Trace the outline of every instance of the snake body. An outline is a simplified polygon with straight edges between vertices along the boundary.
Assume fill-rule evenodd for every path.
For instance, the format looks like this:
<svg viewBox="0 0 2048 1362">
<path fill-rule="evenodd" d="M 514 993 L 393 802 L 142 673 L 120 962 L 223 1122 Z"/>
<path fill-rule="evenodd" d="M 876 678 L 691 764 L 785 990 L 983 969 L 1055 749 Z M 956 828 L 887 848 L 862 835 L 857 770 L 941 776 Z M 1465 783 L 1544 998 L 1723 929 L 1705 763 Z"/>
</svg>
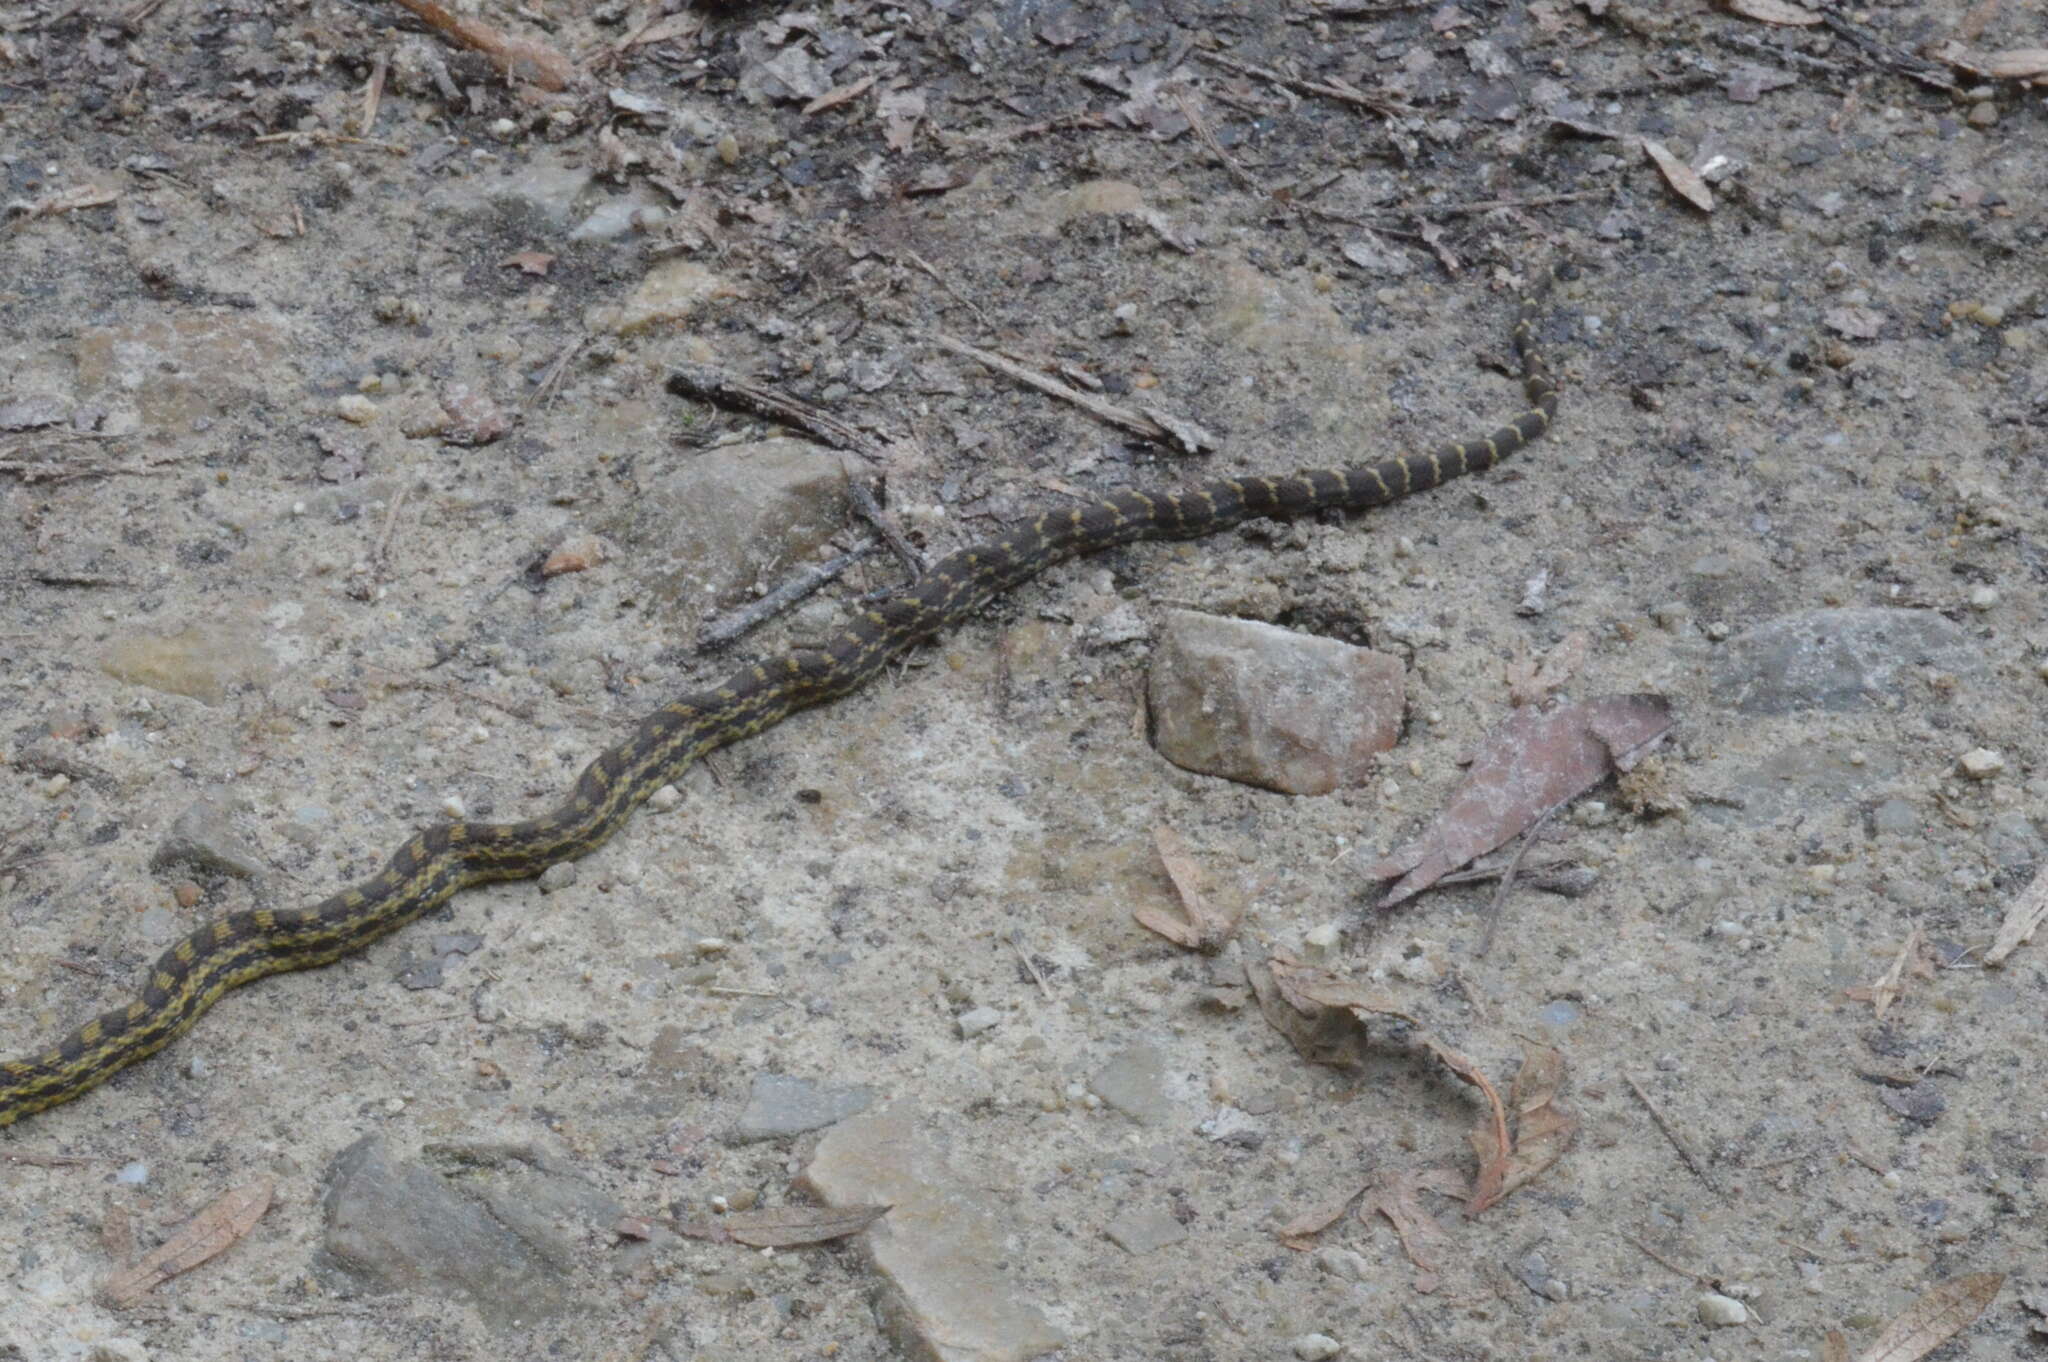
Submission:
<svg viewBox="0 0 2048 1362">
<path fill-rule="evenodd" d="M 87 1022 L 38 1055 L 0 1063 L 0 1127 L 77 1097 L 183 1035 L 225 993 L 264 976 L 328 965 L 428 913 L 471 885 L 534 877 L 554 863 L 581 857 L 609 840 L 641 802 L 707 753 L 765 730 L 794 712 L 846 695 L 878 675 L 895 655 L 962 620 L 996 595 L 1068 558 L 1143 539 L 1187 539 L 1213 534 L 1250 519 L 1379 506 L 1492 466 L 1547 431 L 1556 413 L 1557 388 L 1535 338 L 1541 287 L 1521 300 L 1513 336 L 1529 408 L 1489 435 L 1372 463 L 1268 476 L 1220 478 L 1175 491 L 1122 490 L 1079 505 L 1046 511 L 987 542 L 946 555 L 918 583 L 871 604 L 825 648 L 800 650 L 740 671 L 720 685 L 680 696 L 644 718 L 628 737 L 593 758 L 564 802 L 541 818 L 509 823 L 446 822 L 413 835 L 374 876 L 307 908 L 243 910 L 211 920 L 171 946 L 153 966 L 138 999 Z"/>
</svg>

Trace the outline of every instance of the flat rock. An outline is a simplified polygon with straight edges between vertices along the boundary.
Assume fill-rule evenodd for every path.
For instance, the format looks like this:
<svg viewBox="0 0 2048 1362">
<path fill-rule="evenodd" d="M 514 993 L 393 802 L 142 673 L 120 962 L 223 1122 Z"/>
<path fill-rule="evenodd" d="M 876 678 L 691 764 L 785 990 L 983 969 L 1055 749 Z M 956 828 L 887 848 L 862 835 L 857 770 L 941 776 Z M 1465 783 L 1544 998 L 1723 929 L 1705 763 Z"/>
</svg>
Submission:
<svg viewBox="0 0 2048 1362">
<path fill-rule="evenodd" d="M 76 348 L 79 388 L 105 402 L 133 403 L 146 427 L 166 435 L 186 436 L 201 421 L 222 417 L 267 394 L 263 382 L 293 349 L 284 326 L 258 314 L 181 311 L 116 326 L 92 328 L 82 335 Z"/>
<path fill-rule="evenodd" d="M 265 684 L 279 674 L 277 661 L 252 629 L 218 622 L 189 627 L 174 634 L 132 634 L 114 639 L 101 660 L 102 670 L 122 681 L 216 705 L 242 685 Z"/>
<path fill-rule="evenodd" d="M 1147 1042 L 1128 1046 L 1089 1079 L 1089 1088 L 1105 1103 L 1142 1124 L 1161 1124 L 1171 1119 L 1177 1108 L 1166 1087 L 1166 1057 L 1159 1048 Z"/>
<path fill-rule="evenodd" d="M 566 1248 L 545 1235 L 537 1242 L 517 1230 L 548 1223 L 553 1201 L 524 1214 L 497 1188 L 488 1207 L 427 1167 L 394 1159 L 380 1139 L 368 1135 L 341 1152 L 330 1171 L 323 1205 L 326 1221 L 322 1247 L 328 1266 L 359 1287 L 459 1298 L 472 1303 L 488 1326 L 513 1331 L 569 1309 L 573 1298 L 565 1274 Z"/>
<path fill-rule="evenodd" d="M 799 1078 L 770 1074 L 756 1075 L 747 1106 L 735 1125 L 734 1138 L 742 1143 L 787 1137 L 827 1127 L 865 1110 L 874 1102 L 874 1092 L 866 1087 L 822 1084 Z"/>
<path fill-rule="evenodd" d="M 943 1152 L 906 1109 L 892 1108 L 845 1122 L 823 1137 L 803 1179 L 810 1189 L 831 1206 L 890 1204 L 892 1209 L 864 1237 L 885 1286 L 878 1311 L 906 1354 L 931 1362 L 1024 1362 L 1063 1346 L 1066 1336 L 1019 1294 L 1004 1272 L 1016 1255 L 1014 1218 L 1002 1203 L 952 1171 Z"/>
<path fill-rule="evenodd" d="M 151 869 L 161 871 L 182 866 L 202 874 L 222 874 L 240 878 L 254 878 L 262 875 L 263 861 L 235 830 L 225 809 L 211 800 L 199 799 L 179 815 L 152 855 Z"/>
<path fill-rule="evenodd" d="M 684 619 L 692 622 L 742 588 L 772 583 L 824 545 L 846 522 L 845 472 L 838 456 L 800 440 L 774 439 L 712 450 L 643 479 L 640 496 L 600 528 L 621 550 L 620 559 L 631 574 Z"/>
<path fill-rule="evenodd" d="M 1398 658 L 1336 641 L 1255 622 L 1175 610 L 1170 614 L 1149 674 L 1148 693 L 1157 751 L 1182 768 L 1290 794 L 1321 795 L 1368 778 L 1374 756 L 1391 748 L 1398 738 L 1405 698 L 1405 669 Z"/>
<path fill-rule="evenodd" d="M 1717 699 L 1748 714 L 1780 714 L 1800 710 L 1851 711 L 1908 700 L 1908 683 L 1916 670 L 1963 673 L 1977 670 L 1982 662 L 1965 631 L 1932 610 L 1881 607 L 1812 609 L 1776 617 L 1732 639 L 1715 658 L 1714 683 Z"/>
</svg>

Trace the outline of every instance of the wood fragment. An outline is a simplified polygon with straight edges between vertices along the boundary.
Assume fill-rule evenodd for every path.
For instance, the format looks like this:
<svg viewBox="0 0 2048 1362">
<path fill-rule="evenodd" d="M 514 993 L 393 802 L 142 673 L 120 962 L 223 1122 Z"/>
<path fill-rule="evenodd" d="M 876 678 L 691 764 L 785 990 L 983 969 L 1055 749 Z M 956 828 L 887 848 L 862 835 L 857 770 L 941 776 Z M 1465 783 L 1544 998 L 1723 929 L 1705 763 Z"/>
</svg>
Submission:
<svg viewBox="0 0 2048 1362">
<path fill-rule="evenodd" d="M 671 370 L 666 385 L 670 393 L 756 416 L 802 431 L 835 449 L 851 451 L 878 462 L 887 458 L 882 445 L 852 424 L 818 408 L 711 365 L 684 365 Z"/>
<path fill-rule="evenodd" d="M 275 1183 L 266 1179 L 224 1192 L 161 1245 L 131 1267 L 115 1274 L 102 1286 L 102 1294 L 114 1307 L 133 1308 L 160 1284 L 211 1259 L 236 1243 L 258 1222 L 271 1203 Z"/>
<path fill-rule="evenodd" d="M 751 1212 L 736 1212 L 711 1222 L 671 1222 L 674 1229 L 685 1236 L 716 1242 L 732 1242 L 759 1248 L 784 1248 L 826 1242 L 860 1233 L 894 1208 L 888 1205 L 861 1205 L 844 1207 L 780 1206 Z"/>
<path fill-rule="evenodd" d="M 926 339 L 940 348 L 975 361 L 996 372 L 1057 399 L 1074 405 L 1101 421 L 1151 442 L 1193 453 L 1215 446 L 1214 438 L 1193 423 L 1179 436 L 1153 419 L 1085 393 L 992 352 L 939 333 L 928 333 Z"/>
<path fill-rule="evenodd" d="M 1695 171 L 1656 140 L 1645 137 L 1638 139 L 1643 151 L 1656 166 L 1670 187 L 1689 203 L 1703 213 L 1714 212 L 1715 202 L 1711 190 Z"/>
<path fill-rule="evenodd" d="M 458 15 L 431 0 L 394 0 L 448 40 L 482 53 L 509 82 L 532 84 L 552 93 L 567 89 L 576 77 L 575 63 L 541 42 L 511 35 L 481 21 Z"/>
<path fill-rule="evenodd" d="M 1882 1019 L 1893 1003 L 1904 993 L 1908 968 L 1921 977 L 1931 977 L 1931 973 L 1919 959 L 1924 937 L 1917 925 L 1912 928 L 1887 970 L 1874 984 L 1849 988 L 1845 992 L 1850 999 L 1872 1003 L 1876 1018 Z"/>
<path fill-rule="evenodd" d="M 724 615 L 706 621 L 697 634 L 697 647 L 708 650 L 725 646 L 776 615 L 792 607 L 844 573 L 847 568 L 880 547 L 880 541 L 871 540 L 823 562 L 808 565 L 764 595 Z"/>
<path fill-rule="evenodd" d="M 2019 947 L 2029 942 L 2044 922 L 2048 922 L 2048 867 L 2044 867 L 2010 904 L 2001 922 L 1993 942 L 1984 954 L 1984 964 L 1988 967 L 2000 966 Z"/>
</svg>

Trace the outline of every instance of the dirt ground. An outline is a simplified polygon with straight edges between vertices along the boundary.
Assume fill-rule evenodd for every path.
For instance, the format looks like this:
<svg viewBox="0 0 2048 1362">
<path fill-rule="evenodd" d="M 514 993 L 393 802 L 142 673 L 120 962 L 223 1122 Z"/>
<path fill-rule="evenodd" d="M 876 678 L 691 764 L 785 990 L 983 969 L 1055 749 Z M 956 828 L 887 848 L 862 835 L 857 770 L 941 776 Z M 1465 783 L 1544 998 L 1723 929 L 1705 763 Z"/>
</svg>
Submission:
<svg viewBox="0 0 2048 1362">
<path fill-rule="evenodd" d="M 344 963 L 235 992 L 170 1051 L 0 1137 L 0 1358 L 1648 1358 L 1722 1362 L 1857 1356 L 1928 1291 L 2008 1273 L 1982 1315 L 1884 1357 L 2048 1358 L 2048 939 L 1983 963 L 2047 836 L 2048 88 L 1982 70 L 1983 54 L 2048 46 L 2033 6 L 1876 1 L 1774 25 L 1710 4 L 921 0 L 820 5 L 480 4 L 469 17 L 523 42 L 514 77 L 390 3 L 46 2 L 0 6 L 0 1054 L 27 1055 L 132 993 L 159 951 L 212 914 L 324 898 L 436 819 L 530 817 L 663 697 L 819 636 L 903 569 L 885 550 L 720 654 L 696 647 L 699 627 L 873 532 L 846 505 L 849 474 L 933 557 L 1040 506 L 1129 485 L 1365 460 L 1488 429 L 1522 406 L 1503 363 L 1519 285 L 1567 259 L 1540 330 L 1565 387 L 1555 432 L 1501 470 L 1375 512 L 1120 550 L 1045 573 L 852 698 L 793 719 L 694 770 L 570 874 L 480 890 Z M 1259 620 L 1397 654 L 1409 668 L 1406 732 L 1363 786 L 1296 798 L 1177 769 L 1147 742 L 1146 667 L 1170 608 Z M 1509 664 L 1584 643 L 1564 697 L 1660 693 L 1676 717 L 1650 800 L 1607 786 L 1549 820 L 1497 910 L 1492 882 L 1435 890 L 1382 915 L 1366 868 L 1426 824 L 1509 707 Z M 1576 1141 L 1553 1166 L 1478 1216 L 1442 1189 L 1472 1178 L 1479 1099 L 1397 1029 L 1349 1069 L 1309 1063 L 1229 983 L 1276 951 L 1373 985 L 1505 1088 L 1532 1043 L 1558 1052 Z M 850 1239 L 771 1249 L 675 1233 L 829 1195 L 827 1160 L 872 1160 L 917 1204 Z M 1152 831 L 1173 827 L 1243 923 L 1215 960 L 1146 932 L 1132 911 L 1173 902 Z M 215 1258 L 121 1304 L 105 1284 L 227 1193 L 269 1186 L 270 1205 Z M 667 391 L 676 366 L 712 366 L 848 424 L 857 448 L 758 443 L 797 426 Z M 1114 405 L 1202 425 L 1209 451 L 1140 438 L 943 346 L 980 345 Z M 1535 868 L 1577 866 L 1576 897 L 1531 888 Z M 1280 1229 L 1366 1197 L 1298 1244 Z"/>
</svg>

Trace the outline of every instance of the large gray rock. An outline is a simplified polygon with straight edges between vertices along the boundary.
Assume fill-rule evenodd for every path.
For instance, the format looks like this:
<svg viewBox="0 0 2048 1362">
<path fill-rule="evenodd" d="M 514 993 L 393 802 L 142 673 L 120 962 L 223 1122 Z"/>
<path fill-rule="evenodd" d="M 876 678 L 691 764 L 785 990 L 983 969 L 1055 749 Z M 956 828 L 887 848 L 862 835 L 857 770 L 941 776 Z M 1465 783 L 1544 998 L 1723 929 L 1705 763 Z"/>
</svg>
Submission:
<svg viewBox="0 0 2048 1362">
<path fill-rule="evenodd" d="M 1729 641 L 1716 660 L 1713 683 L 1718 700 L 1748 714 L 1780 714 L 1802 709 L 1853 710 L 1911 699 L 1910 684 L 1915 672 L 1967 673 L 1981 666 L 1981 657 L 1964 630 L 1932 610 L 1868 607 L 1807 610 L 1774 618 Z"/>
<path fill-rule="evenodd" d="M 1399 659 L 1337 641 L 1255 622 L 1175 610 L 1170 615 L 1149 675 L 1148 694 L 1157 751 L 1183 768 L 1291 794 L 1320 795 L 1367 780 L 1376 754 L 1390 749 L 1398 738 L 1405 697 L 1405 669 Z"/>
</svg>

